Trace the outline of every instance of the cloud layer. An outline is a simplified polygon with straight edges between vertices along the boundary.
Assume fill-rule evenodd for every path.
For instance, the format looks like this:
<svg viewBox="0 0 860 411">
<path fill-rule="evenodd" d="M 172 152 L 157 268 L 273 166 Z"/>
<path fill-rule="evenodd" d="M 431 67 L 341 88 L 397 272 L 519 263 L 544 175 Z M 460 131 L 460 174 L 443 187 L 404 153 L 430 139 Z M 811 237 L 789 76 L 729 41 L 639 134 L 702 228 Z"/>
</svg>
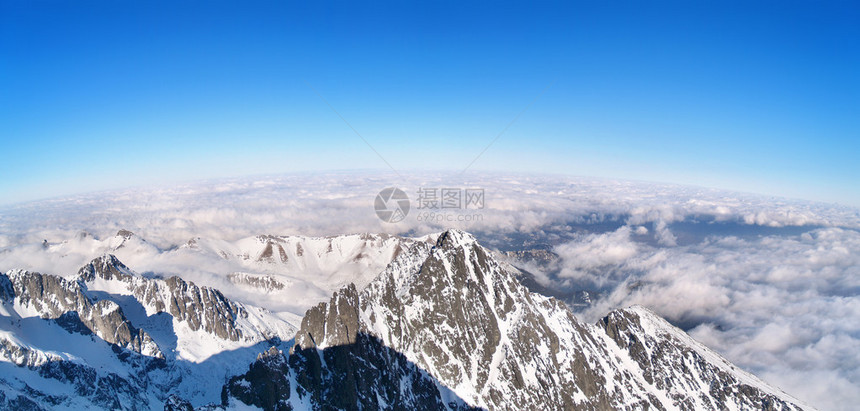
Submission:
<svg viewBox="0 0 860 411">
<path fill-rule="evenodd" d="M 402 177 L 384 173 L 333 173 L 320 175 L 300 174 L 199 182 L 166 188 L 145 188 L 94 193 L 11 206 L 0 209 L 0 247 L 36 241 L 78 230 L 84 230 L 100 236 L 112 235 L 118 229 L 131 229 L 162 247 L 180 244 L 190 238 L 200 236 L 232 240 L 262 233 L 322 235 L 350 232 L 429 233 L 452 226 L 469 230 L 508 233 L 527 233 L 579 224 L 591 225 L 608 222 L 621 222 L 633 226 L 656 222 L 658 232 L 667 224 L 693 218 L 771 227 L 812 225 L 860 228 L 860 212 L 856 209 L 692 187 L 609 180 L 536 175 L 474 174 L 465 175 L 415 174 Z M 428 210 L 440 214 L 481 214 L 481 218 L 470 221 L 417 221 L 422 210 L 415 208 L 419 188 L 484 188 L 486 195 L 485 208 L 480 210 Z M 414 205 L 407 219 L 397 224 L 382 223 L 373 213 L 373 198 L 383 187 L 398 186 L 409 194 Z M 671 236 L 663 240 L 671 245 Z"/>
<path fill-rule="evenodd" d="M 499 249 L 551 248 L 560 256 L 551 273 L 537 273 L 544 285 L 600 289 L 603 293 L 591 308 L 578 314 L 590 322 L 616 307 L 642 304 L 655 310 L 734 362 L 821 409 L 846 409 L 860 401 L 860 297 L 860 210 L 850 208 L 691 187 L 596 179 L 535 175 L 471 174 L 464 176 L 427 173 L 399 177 L 382 173 L 332 173 L 319 175 L 299 174 L 212 181 L 165 188 L 148 188 L 95 193 L 0 208 L 0 270 L 19 268 L 66 273 L 88 256 L 86 247 L 79 248 L 79 257 L 61 260 L 39 253 L 42 241 L 57 242 L 78 238 L 81 231 L 106 240 L 122 228 L 133 231 L 161 250 L 168 250 L 196 237 L 232 241 L 260 234 L 326 235 L 365 232 L 422 235 L 454 227 L 477 233 L 483 242 Z M 483 188 L 486 196 L 484 209 L 416 209 L 419 188 Z M 382 222 L 374 214 L 374 196 L 389 185 L 403 188 L 414 202 L 407 219 L 394 225 Z M 163 267 L 200 281 L 221 267 L 205 262 L 182 266 L 165 260 Z M 433 212 L 433 220 L 417 218 Z"/>
<path fill-rule="evenodd" d="M 611 233 L 587 235 L 554 248 L 559 257 L 556 282 L 572 280 L 584 286 L 604 290 L 605 295 L 579 315 L 590 321 L 596 320 L 613 308 L 640 304 L 651 308 L 675 324 L 686 328 L 693 337 L 720 352 L 730 360 L 789 392 L 823 409 L 847 409 L 860 401 L 860 393 L 856 389 L 860 380 L 860 255 L 860 231 L 839 228 L 818 228 L 799 235 L 741 238 L 729 235 L 707 237 L 703 242 L 681 246 L 654 246 L 635 240 L 630 228 L 625 226 Z"/>
</svg>

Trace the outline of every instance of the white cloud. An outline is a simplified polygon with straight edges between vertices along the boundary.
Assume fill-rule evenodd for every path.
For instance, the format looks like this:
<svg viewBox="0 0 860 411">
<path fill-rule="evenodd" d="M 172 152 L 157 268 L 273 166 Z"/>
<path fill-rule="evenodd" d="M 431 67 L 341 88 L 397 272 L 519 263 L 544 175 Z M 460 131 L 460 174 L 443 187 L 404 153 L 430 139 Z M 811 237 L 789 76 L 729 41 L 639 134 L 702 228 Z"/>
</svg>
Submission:
<svg viewBox="0 0 860 411">
<path fill-rule="evenodd" d="M 691 335 L 719 351 L 730 360 L 816 406 L 828 409 L 848 409 L 859 399 L 856 390 L 838 391 L 825 389 L 831 384 L 860 383 L 860 284 L 860 231 L 823 227 L 802 235 L 772 236 L 744 239 L 736 237 L 712 237 L 704 242 L 685 246 L 663 247 L 640 246 L 637 253 L 617 263 L 611 270 L 609 293 L 581 316 L 591 321 L 613 308 L 635 304 L 648 306 L 677 324 L 691 326 L 700 324 L 690 331 Z M 562 262 L 562 266 L 579 267 L 577 255 L 564 254 L 571 262 Z M 601 239 L 592 238 L 596 246 L 606 247 Z M 589 250 L 589 246 L 576 243 L 578 250 Z M 817 375 L 820 379 L 804 379 L 803 375 Z"/>
<path fill-rule="evenodd" d="M 161 249 L 169 249 L 196 237 L 233 241 L 258 234 L 319 235 L 364 232 L 425 234 L 455 227 L 478 233 L 480 237 L 500 247 L 506 244 L 555 244 L 560 259 L 556 281 L 590 284 L 608 291 L 583 317 L 592 320 L 617 307 L 643 303 L 678 324 L 695 326 L 690 333 L 744 368 L 823 409 L 846 409 L 859 402 L 860 368 L 860 213 L 858 209 L 691 187 L 597 179 L 534 175 L 472 174 L 464 176 L 427 173 L 406 175 L 333 173 L 320 175 L 300 174 L 212 181 L 171 187 L 102 192 L 0 208 L 0 270 L 23 268 L 68 274 L 93 255 L 83 239 L 74 252 L 61 258 L 40 252 L 42 239 L 57 242 L 73 238 L 82 230 L 107 239 L 121 229 L 131 230 Z M 484 210 L 452 210 L 448 215 L 480 214 L 479 221 L 418 221 L 415 201 L 419 187 L 484 188 L 486 195 Z M 148 267 L 220 287 L 224 271 L 238 269 L 205 259 L 180 261 L 130 255 L 122 256 L 132 268 Z M 413 200 L 413 209 L 405 221 L 392 225 L 375 218 L 372 199 L 379 190 L 390 185 L 404 188 Z M 675 228 L 676 224 L 692 222 L 698 232 L 686 233 Z M 535 269 L 541 282 L 551 286 L 554 280 Z M 798 226 L 810 226 L 801 230 L 777 231 Z"/>
<path fill-rule="evenodd" d="M 581 238 L 559 246 L 553 250 L 565 261 L 558 274 L 559 278 L 571 278 L 579 280 L 587 279 L 594 283 L 602 285 L 604 282 L 600 275 L 595 274 L 595 271 L 611 265 L 618 265 L 635 256 L 638 251 L 637 245 L 630 239 L 631 229 L 625 226 L 613 232 L 601 234 L 592 234 L 586 235 Z"/>
</svg>

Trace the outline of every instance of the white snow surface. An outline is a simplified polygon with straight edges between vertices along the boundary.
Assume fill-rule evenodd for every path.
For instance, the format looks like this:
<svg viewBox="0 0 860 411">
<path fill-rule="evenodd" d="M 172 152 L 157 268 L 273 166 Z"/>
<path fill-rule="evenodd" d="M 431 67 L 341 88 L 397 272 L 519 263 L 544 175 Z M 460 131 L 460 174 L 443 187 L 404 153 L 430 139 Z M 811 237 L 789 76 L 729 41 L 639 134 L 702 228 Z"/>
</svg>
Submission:
<svg viewBox="0 0 860 411">
<path fill-rule="evenodd" d="M 700 394 L 708 392 L 709 377 L 675 369 L 679 382 L 669 389 L 655 385 L 645 377 L 639 365 L 601 329 L 594 325 L 580 323 L 564 305 L 555 300 L 528 292 L 514 277 L 513 268 L 483 257 L 491 253 L 479 245 L 471 235 L 457 230 L 448 230 L 447 237 L 448 246 L 431 247 L 420 243 L 396 260 L 360 294 L 360 327 L 407 357 L 470 405 L 493 409 L 547 389 L 546 377 L 561 381 L 575 381 L 579 374 L 574 364 L 587 365 L 603 383 L 601 387 L 615 400 L 614 407 L 639 408 L 643 398 L 650 398 L 668 409 L 679 409 L 685 406 L 677 400 L 691 399 L 697 406 L 707 407 L 705 403 L 698 402 Z M 637 330 L 643 339 L 667 338 L 694 351 L 738 381 L 793 403 L 798 401 L 731 365 L 721 357 L 647 310 L 637 307 L 630 310 L 642 319 L 642 329 Z M 526 347 L 516 343 L 522 333 L 532 332 L 534 324 L 543 324 L 548 328 L 536 331 L 547 337 L 529 343 Z M 491 317 L 480 317 L 487 312 L 445 305 L 448 300 L 459 300 L 478 307 L 485 302 Z M 589 396 L 576 385 L 565 387 L 580 406 L 586 406 Z M 428 291 L 441 284 L 443 299 L 426 299 Z M 468 278 L 463 277 L 452 264 L 464 260 Z M 446 310 L 461 309 L 467 323 L 452 322 L 458 314 Z M 480 328 L 487 324 L 495 324 L 499 332 L 498 340 L 491 339 L 491 328 Z M 512 382 L 512 375 L 520 375 L 525 388 L 516 389 Z M 429 264 L 437 268 L 431 279 L 425 270 Z M 744 407 L 730 398 L 725 402 L 730 407 Z M 316 344 L 319 349 L 332 343 L 325 338 Z M 399 302 L 395 305 L 388 299 L 393 293 Z M 464 344 L 468 345 L 467 351 L 454 351 Z M 458 289 L 452 285 L 464 281 L 463 287 Z"/>
<path fill-rule="evenodd" d="M 292 338 L 305 310 L 352 281 L 362 290 L 361 323 L 388 346 L 400 352 L 469 404 L 489 408 L 495 404 L 488 399 L 492 391 L 510 397 L 518 395 L 510 385 L 510 373 L 516 368 L 529 392 L 542 390 L 541 373 L 548 369 L 543 360 L 557 350 L 559 363 L 570 364 L 581 354 L 588 365 L 606 379 L 605 389 L 621 397 L 619 404 L 635 407 L 637 397 L 652 396 L 671 406 L 670 394 L 691 397 L 707 388 L 698 377 L 685 391 L 669 393 L 643 378 L 628 355 L 595 326 L 579 323 L 560 302 L 530 293 L 514 279 L 514 268 L 491 260 L 488 272 L 475 272 L 478 245 L 473 236 L 457 230 L 448 230 L 450 249 L 430 246 L 435 235 L 417 239 L 378 235 L 349 235 L 333 237 L 255 236 L 233 242 L 196 238 L 177 248 L 162 250 L 133 235 L 118 235 L 101 241 L 88 234 L 40 248 L 52 258 L 75 260 L 91 254 L 110 252 L 145 265 L 147 260 L 155 261 L 150 267 L 172 267 L 193 277 L 195 270 L 215 271 L 223 282 L 208 280 L 212 283 L 226 285 L 227 295 L 256 304 L 238 303 L 248 315 L 236 319 L 243 338 L 237 341 L 220 338 L 171 317 L 166 323 L 158 308 L 135 297 L 135 290 L 146 285 L 155 290 L 156 300 L 167 301 L 172 297 L 166 290 L 163 272 L 132 273 L 131 282 L 97 278 L 86 283 L 87 289 L 113 298 L 132 324 L 147 331 L 174 364 L 163 378 L 165 383 L 178 374 L 185 376 L 175 390 L 196 405 L 218 401 L 220 385 L 212 383 L 212 375 L 219 375 L 221 379 L 243 372 L 268 338 L 277 337 L 285 341 Z M 464 360 L 452 352 L 463 332 L 456 324 L 434 321 L 434 316 L 442 317 L 434 301 L 424 300 L 414 288 L 422 265 L 431 257 L 441 262 L 444 274 L 431 282 L 448 282 L 456 270 L 451 265 L 451 249 L 464 253 L 470 286 L 448 289 L 467 302 L 476 292 L 485 297 L 491 311 L 491 321 L 499 326 L 499 340 L 491 344 L 485 335 L 476 337 L 482 348 Z M 42 314 L 27 306 L 4 304 L 0 309 L 8 323 L 0 323 L 0 340 L 33 351 L 36 363 L 50 358 L 81 362 L 112 373 L 130 372 L 124 364 L 94 358 L 104 354 L 104 347 L 92 346 L 73 352 L 52 349 L 46 338 L 18 336 L 13 317 L 36 319 Z M 641 317 L 643 335 L 664 335 L 680 341 L 742 382 L 783 398 L 790 397 L 731 365 L 721 357 L 646 310 L 635 307 L 629 310 Z M 558 337 L 560 349 L 547 340 L 537 341 L 530 349 L 538 355 L 525 356 L 513 342 L 525 328 L 530 315 L 544 319 L 550 333 Z M 388 286 L 407 309 L 400 313 L 391 312 L 378 300 Z M 39 324 L 39 335 L 65 331 L 54 324 Z M 574 399 L 585 403 L 588 396 L 573 386 Z M 14 377 L 9 386 L 26 381 L 31 377 Z M 440 353 L 428 354 L 429 346 L 437 348 Z M 506 295 L 512 297 L 513 306 L 507 307 Z M 412 337 L 405 342 L 401 336 L 408 331 Z M 420 323 L 433 325 L 423 329 L 414 326 Z M 5 362 L 18 364 L 11 355 Z M 402 322 L 395 329 L 392 318 Z M 319 348 L 326 348 L 326 341 L 320 341 Z"/>
<path fill-rule="evenodd" d="M 121 231 L 115 235 L 101 240 L 83 231 L 74 237 L 54 243 L 47 243 L 34 248 L 33 260 L 50 259 L 65 271 L 51 273 L 72 278 L 78 268 L 96 257 L 109 253 L 115 255 L 123 262 L 148 276 L 155 275 L 166 277 L 176 275 L 199 284 L 222 290 L 229 298 L 278 312 L 288 313 L 285 318 L 300 318 L 308 308 L 327 299 L 333 292 L 350 283 L 363 287 L 388 265 L 397 254 L 416 241 L 429 241 L 429 236 L 414 239 L 381 234 L 357 234 L 323 237 L 257 235 L 230 242 L 221 240 L 196 237 L 176 248 L 160 249 L 136 234 Z M 118 285 L 120 289 L 110 289 L 115 285 L 95 283 L 90 286 L 107 293 L 123 295 L 129 291 Z"/>
<path fill-rule="evenodd" d="M 44 306 L 22 301 L 19 295 L 10 301 L 0 299 L 0 367 L 7 371 L 0 378 L 0 389 L 8 393 L 7 398 L 16 398 L 27 385 L 65 399 L 51 408 L 85 409 L 93 406 L 75 392 L 73 387 L 54 379 L 40 377 L 37 371 L 39 367 L 51 362 L 67 361 L 92 369 L 101 378 L 115 375 L 128 380 L 145 377 L 151 388 L 139 394 L 149 399 L 149 408 L 161 409 L 166 394 L 176 394 L 198 406 L 220 402 L 220 390 L 226 378 L 247 371 L 247 366 L 272 343 L 288 348 L 297 329 L 277 315 L 263 308 L 236 303 L 235 327 L 242 335 L 236 340 L 220 337 L 202 328 L 192 329 L 187 321 L 171 316 L 166 309 L 156 307 L 156 301 L 166 304 L 175 299 L 165 280 L 145 278 L 130 270 L 120 269 L 121 273 L 129 275 L 125 280 L 97 278 L 87 282 L 70 278 L 62 284 L 80 289 L 94 301 L 98 300 L 103 310 L 100 314 L 119 312 L 135 327 L 148 333 L 157 347 L 142 347 L 140 356 L 131 352 L 131 357 L 124 359 L 106 342 L 97 336 L 67 331 L 52 319 L 55 315 Z M 152 352 L 164 353 L 165 361 L 162 367 L 142 369 Z M 204 304 L 199 309 L 205 323 L 214 308 Z M 17 269 L 4 274 L 14 281 L 28 273 Z M 72 311 L 77 307 L 53 298 L 51 302 Z M 191 283 L 185 293 L 198 290 L 201 294 L 212 291 L 193 287 Z M 140 290 L 148 291 L 147 298 L 141 298 Z"/>
</svg>

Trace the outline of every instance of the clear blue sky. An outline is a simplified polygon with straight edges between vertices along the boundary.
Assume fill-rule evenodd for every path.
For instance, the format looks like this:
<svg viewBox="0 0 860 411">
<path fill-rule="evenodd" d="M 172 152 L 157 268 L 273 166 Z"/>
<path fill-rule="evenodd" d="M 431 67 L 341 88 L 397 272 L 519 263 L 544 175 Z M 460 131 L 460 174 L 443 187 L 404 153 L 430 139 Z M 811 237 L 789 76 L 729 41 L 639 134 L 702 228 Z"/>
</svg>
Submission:
<svg viewBox="0 0 860 411">
<path fill-rule="evenodd" d="M 520 3 L 474 2 L 383 3 L 171 1 L 167 2 L 2 0 L 0 8 L 0 204 L 101 189 L 215 177 L 311 170 L 381 168 L 387 167 L 307 85 L 317 89 L 396 169 L 462 169 L 536 97 L 541 96 L 473 166 L 475 170 L 529 171 L 684 183 L 860 205 L 860 6 L 848 1 L 676 1 Z"/>
</svg>

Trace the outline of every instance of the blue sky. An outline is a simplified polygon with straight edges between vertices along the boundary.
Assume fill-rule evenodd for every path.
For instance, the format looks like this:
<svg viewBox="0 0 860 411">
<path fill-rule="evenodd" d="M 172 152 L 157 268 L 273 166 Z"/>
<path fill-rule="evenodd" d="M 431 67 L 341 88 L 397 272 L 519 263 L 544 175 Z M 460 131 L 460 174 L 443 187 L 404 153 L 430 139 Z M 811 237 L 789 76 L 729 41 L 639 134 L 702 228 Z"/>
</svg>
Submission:
<svg viewBox="0 0 860 411">
<path fill-rule="evenodd" d="M 395 168 L 461 170 L 522 111 L 522 115 L 475 163 L 472 169 L 555 173 L 693 184 L 860 206 L 860 23 L 860 7 L 850 2 L 772 1 L 496 3 L 492 2 L 365 3 L 210 2 L 0 1 L 0 204 L 103 189 L 252 174 L 339 169 L 383 169 L 384 164 L 314 92 L 314 88 Z"/>
</svg>

